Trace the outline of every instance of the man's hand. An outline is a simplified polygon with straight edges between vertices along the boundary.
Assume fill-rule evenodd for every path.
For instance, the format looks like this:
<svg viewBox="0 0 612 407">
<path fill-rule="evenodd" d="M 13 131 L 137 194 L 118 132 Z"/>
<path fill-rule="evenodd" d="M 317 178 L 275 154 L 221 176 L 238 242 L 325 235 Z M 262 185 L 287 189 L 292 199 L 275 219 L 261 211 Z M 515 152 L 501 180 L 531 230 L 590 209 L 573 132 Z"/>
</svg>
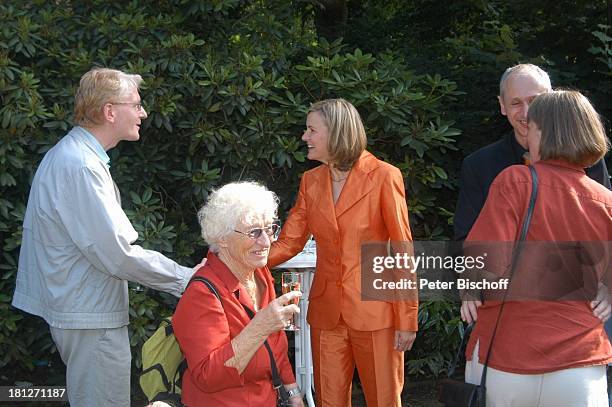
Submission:
<svg viewBox="0 0 612 407">
<path fill-rule="evenodd" d="M 395 332 L 394 345 L 394 349 L 401 352 L 406 351 L 411 349 L 413 344 L 416 337 L 416 331 L 400 331 L 396 330 Z"/>
<path fill-rule="evenodd" d="M 594 316 L 598 317 L 602 322 L 606 322 L 610 317 L 612 313 L 612 307 L 610 299 L 610 294 L 607 287 L 603 284 L 599 283 L 597 295 L 595 299 L 590 303 Z"/>
<path fill-rule="evenodd" d="M 476 322 L 477 318 L 477 308 L 481 306 L 482 302 L 479 300 L 463 300 L 461 307 L 461 316 L 462 320 L 468 323 Z"/>
<path fill-rule="evenodd" d="M 194 272 L 194 273 L 201 268 L 204 267 L 207 261 L 207 259 L 205 256 L 199 264 L 198 264 L 193 268 Z"/>
<path fill-rule="evenodd" d="M 208 258 L 204 257 L 201 262 L 191 269 L 191 271 L 187 273 L 186 277 L 186 281 L 189 281 L 197 271 L 205 265 L 207 261 L 207 259 Z"/>
</svg>

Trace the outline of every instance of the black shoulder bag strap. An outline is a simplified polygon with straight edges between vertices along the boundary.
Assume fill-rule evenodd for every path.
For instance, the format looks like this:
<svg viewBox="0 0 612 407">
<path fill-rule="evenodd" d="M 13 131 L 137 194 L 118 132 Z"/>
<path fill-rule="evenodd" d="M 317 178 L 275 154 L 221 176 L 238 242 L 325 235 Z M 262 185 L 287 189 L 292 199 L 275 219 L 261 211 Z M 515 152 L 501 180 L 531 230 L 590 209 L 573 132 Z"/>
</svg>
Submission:
<svg viewBox="0 0 612 407">
<path fill-rule="evenodd" d="M 533 213 L 538 191 L 538 179 L 536 169 L 531 165 L 528 166 L 531 174 L 532 188 L 527 212 L 523 222 L 519 239 L 513 252 L 512 261 L 509 276 L 510 284 L 504 294 L 491 339 L 481 378 L 480 386 L 484 387 L 486 382 L 486 377 L 489 360 L 491 355 L 494 338 L 495 338 L 501 315 L 505 304 L 507 295 L 510 288 L 511 281 L 515 270 L 518 258 L 522 249 L 522 245 L 526 237 Z"/>
<path fill-rule="evenodd" d="M 461 359 L 464 352 L 467 344 L 467 340 L 469 337 L 474 326 L 474 323 L 472 322 L 464 329 L 463 336 L 456 354 L 454 359 L 451 363 L 448 370 L 447 374 L 449 378 L 452 378 L 455 372 L 456 368 L 458 364 Z"/>
<path fill-rule="evenodd" d="M 520 237 L 517 243 L 517 247 L 513 254 L 512 264 L 510 276 L 511 278 L 514 271 L 515 264 L 521 249 L 521 242 L 525 240 L 531 219 L 537 195 L 538 183 L 537 174 L 534 167 L 530 165 L 529 168 L 531 173 L 532 187 L 528 210 L 522 226 Z M 475 324 L 472 322 L 465 328 L 461 342 L 454 359 L 449 367 L 448 374 L 448 378 L 452 377 L 466 347 L 468 339 Z M 484 386 L 486 379 L 486 371 L 491 351 L 492 346 L 490 346 L 484 366 L 483 373 L 481 380 L 481 385 Z M 501 315 L 501 311 L 506 298 L 507 290 L 504 296 L 496 322 L 494 332 L 492 336 L 491 343 L 492 345 L 497 328 L 498 323 Z"/>
<path fill-rule="evenodd" d="M 185 289 L 186 290 L 187 288 L 192 282 L 197 281 L 204 283 L 210 291 L 214 294 L 217 299 L 221 300 L 220 296 L 215 286 L 211 281 L 204 277 L 196 276 L 195 276 L 191 278 L 191 279 L 188 283 Z"/>
<path fill-rule="evenodd" d="M 274 389 L 278 390 L 283 385 L 275 360 L 273 353 L 269 344 L 265 339 L 264 344 L 269 355 L 271 368 L 272 372 L 272 381 Z M 253 311 L 243 304 L 242 305 L 245 310 L 251 319 L 253 319 L 255 315 Z"/>
<path fill-rule="evenodd" d="M 278 391 L 283 385 L 271 348 L 267 340 L 265 340 L 264 345 L 269 355 L 272 374 L 272 381 L 274 389 Z M 220 296 L 214 284 L 209 280 L 203 277 L 196 276 L 191 279 L 188 285 L 194 281 L 198 281 L 203 282 L 214 295 L 221 301 Z M 254 318 L 255 314 L 253 311 L 243 304 L 242 305 L 251 320 Z"/>
<path fill-rule="evenodd" d="M 195 281 L 201 282 L 205 284 L 211 293 L 220 301 L 221 305 L 223 305 L 219 294 L 215 286 L 211 281 L 204 277 L 194 276 L 190 280 L 185 288 L 185 290 Z M 177 391 L 176 386 L 177 383 L 182 383 L 182 379 L 183 375 L 187 368 L 187 360 L 188 359 L 184 358 L 179 365 L 176 372 L 172 385 L 171 391 L 174 395 Z M 171 323 L 166 328 L 166 335 L 168 336 L 173 333 L 173 328 Z"/>
</svg>

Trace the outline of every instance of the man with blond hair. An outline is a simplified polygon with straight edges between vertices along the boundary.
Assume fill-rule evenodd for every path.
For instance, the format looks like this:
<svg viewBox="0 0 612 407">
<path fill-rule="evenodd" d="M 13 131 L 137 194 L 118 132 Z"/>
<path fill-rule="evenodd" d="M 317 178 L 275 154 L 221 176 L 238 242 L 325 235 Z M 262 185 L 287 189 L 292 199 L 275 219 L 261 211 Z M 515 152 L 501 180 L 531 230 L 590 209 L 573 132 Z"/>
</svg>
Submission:
<svg viewBox="0 0 612 407">
<path fill-rule="evenodd" d="M 128 333 L 129 314 L 128 281 L 133 281 L 146 286 L 180 296 L 193 273 L 193 269 L 181 266 L 161 254 L 133 244 L 139 237 L 121 207 L 119 192 L 109 172 L 110 160 L 106 152 L 123 140 L 137 141 L 142 120 L 147 117 L 139 95 L 142 76 L 127 74 L 117 70 L 100 68 L 91 70 L 82 76 L 75 98 L 75 127 L 46 153 L 33 179 L 23 226 L 23 234 L 13 306 L 43 318 L 49 324 L 52 337 L 67 368 L 66 375 L 67 393 L 71 406 L 129 406 L 131 357 Z"/>
</svg>

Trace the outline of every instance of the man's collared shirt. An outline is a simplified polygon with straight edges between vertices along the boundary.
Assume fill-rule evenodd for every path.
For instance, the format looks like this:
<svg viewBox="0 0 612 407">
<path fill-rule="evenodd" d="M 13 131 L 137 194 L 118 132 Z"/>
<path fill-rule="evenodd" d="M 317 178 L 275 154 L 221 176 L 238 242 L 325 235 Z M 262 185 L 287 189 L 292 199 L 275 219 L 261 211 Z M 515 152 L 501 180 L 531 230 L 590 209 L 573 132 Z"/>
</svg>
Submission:
<svg viewBox="0 0 612 407">
<path fill-rule="evenodd" d="M 82 136 L 85 140 L 86 144 L 91 147 L 93 151 L 103 163 L 105 163 L 108 168 L 110 168 L 110 158 L 100 143 L 95 137 L 95 136 L 85 129 L 81 127 L 78 128 L 82 131 Z"/>
<path fill-rule="evenodd" d="M 128 324 L 128 280 L 180 296 L 192 273 L 192 269 L 181 266 L 161 254 L 132 244 L 139 237 L 121 207 L 108 166 L 108 155 L 94 136 L 81 127 L 75 127 L 46 154 L 37 171 L 32 184 L 23 226 L 23 234 L 15 290 L 12 305 L 29 313 L 43 317 L 53 327 L 67 329 L 114 328 Z"/>
</svg>

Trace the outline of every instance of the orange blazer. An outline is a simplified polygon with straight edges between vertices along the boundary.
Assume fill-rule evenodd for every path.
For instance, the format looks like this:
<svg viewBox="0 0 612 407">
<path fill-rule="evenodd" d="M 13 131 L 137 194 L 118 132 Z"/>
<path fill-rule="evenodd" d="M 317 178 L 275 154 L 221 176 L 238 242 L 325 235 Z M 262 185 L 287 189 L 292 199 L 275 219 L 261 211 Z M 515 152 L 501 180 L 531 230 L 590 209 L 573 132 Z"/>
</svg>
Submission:
<svg viewBox="0 0 612 407">
<path fill-rule="evenodd" d="M 417 331 L 418 301 L 400 301 L 390 302 L 361 300 L 361 244 L 368 242 L 411 241 L 404 184 L 400 170 L 364 151 L 351 170 L 335 206 L 333 202 L 330 169 L 325 164 L 304 173 L 295 205 L 292 209 L 277 241 L 272 244 L 268 265 L 272 267 L 290 259 L 301 251 L 310 234 L 314 236 L 317 246 L 317 263 L 309 298 L 308 322 L 313 327 L 320 329 L 334 329 L 341 316 L 348 326 L 356 330 L 371 331 L 393 327 L 397 330 Z"/>
</svg>

